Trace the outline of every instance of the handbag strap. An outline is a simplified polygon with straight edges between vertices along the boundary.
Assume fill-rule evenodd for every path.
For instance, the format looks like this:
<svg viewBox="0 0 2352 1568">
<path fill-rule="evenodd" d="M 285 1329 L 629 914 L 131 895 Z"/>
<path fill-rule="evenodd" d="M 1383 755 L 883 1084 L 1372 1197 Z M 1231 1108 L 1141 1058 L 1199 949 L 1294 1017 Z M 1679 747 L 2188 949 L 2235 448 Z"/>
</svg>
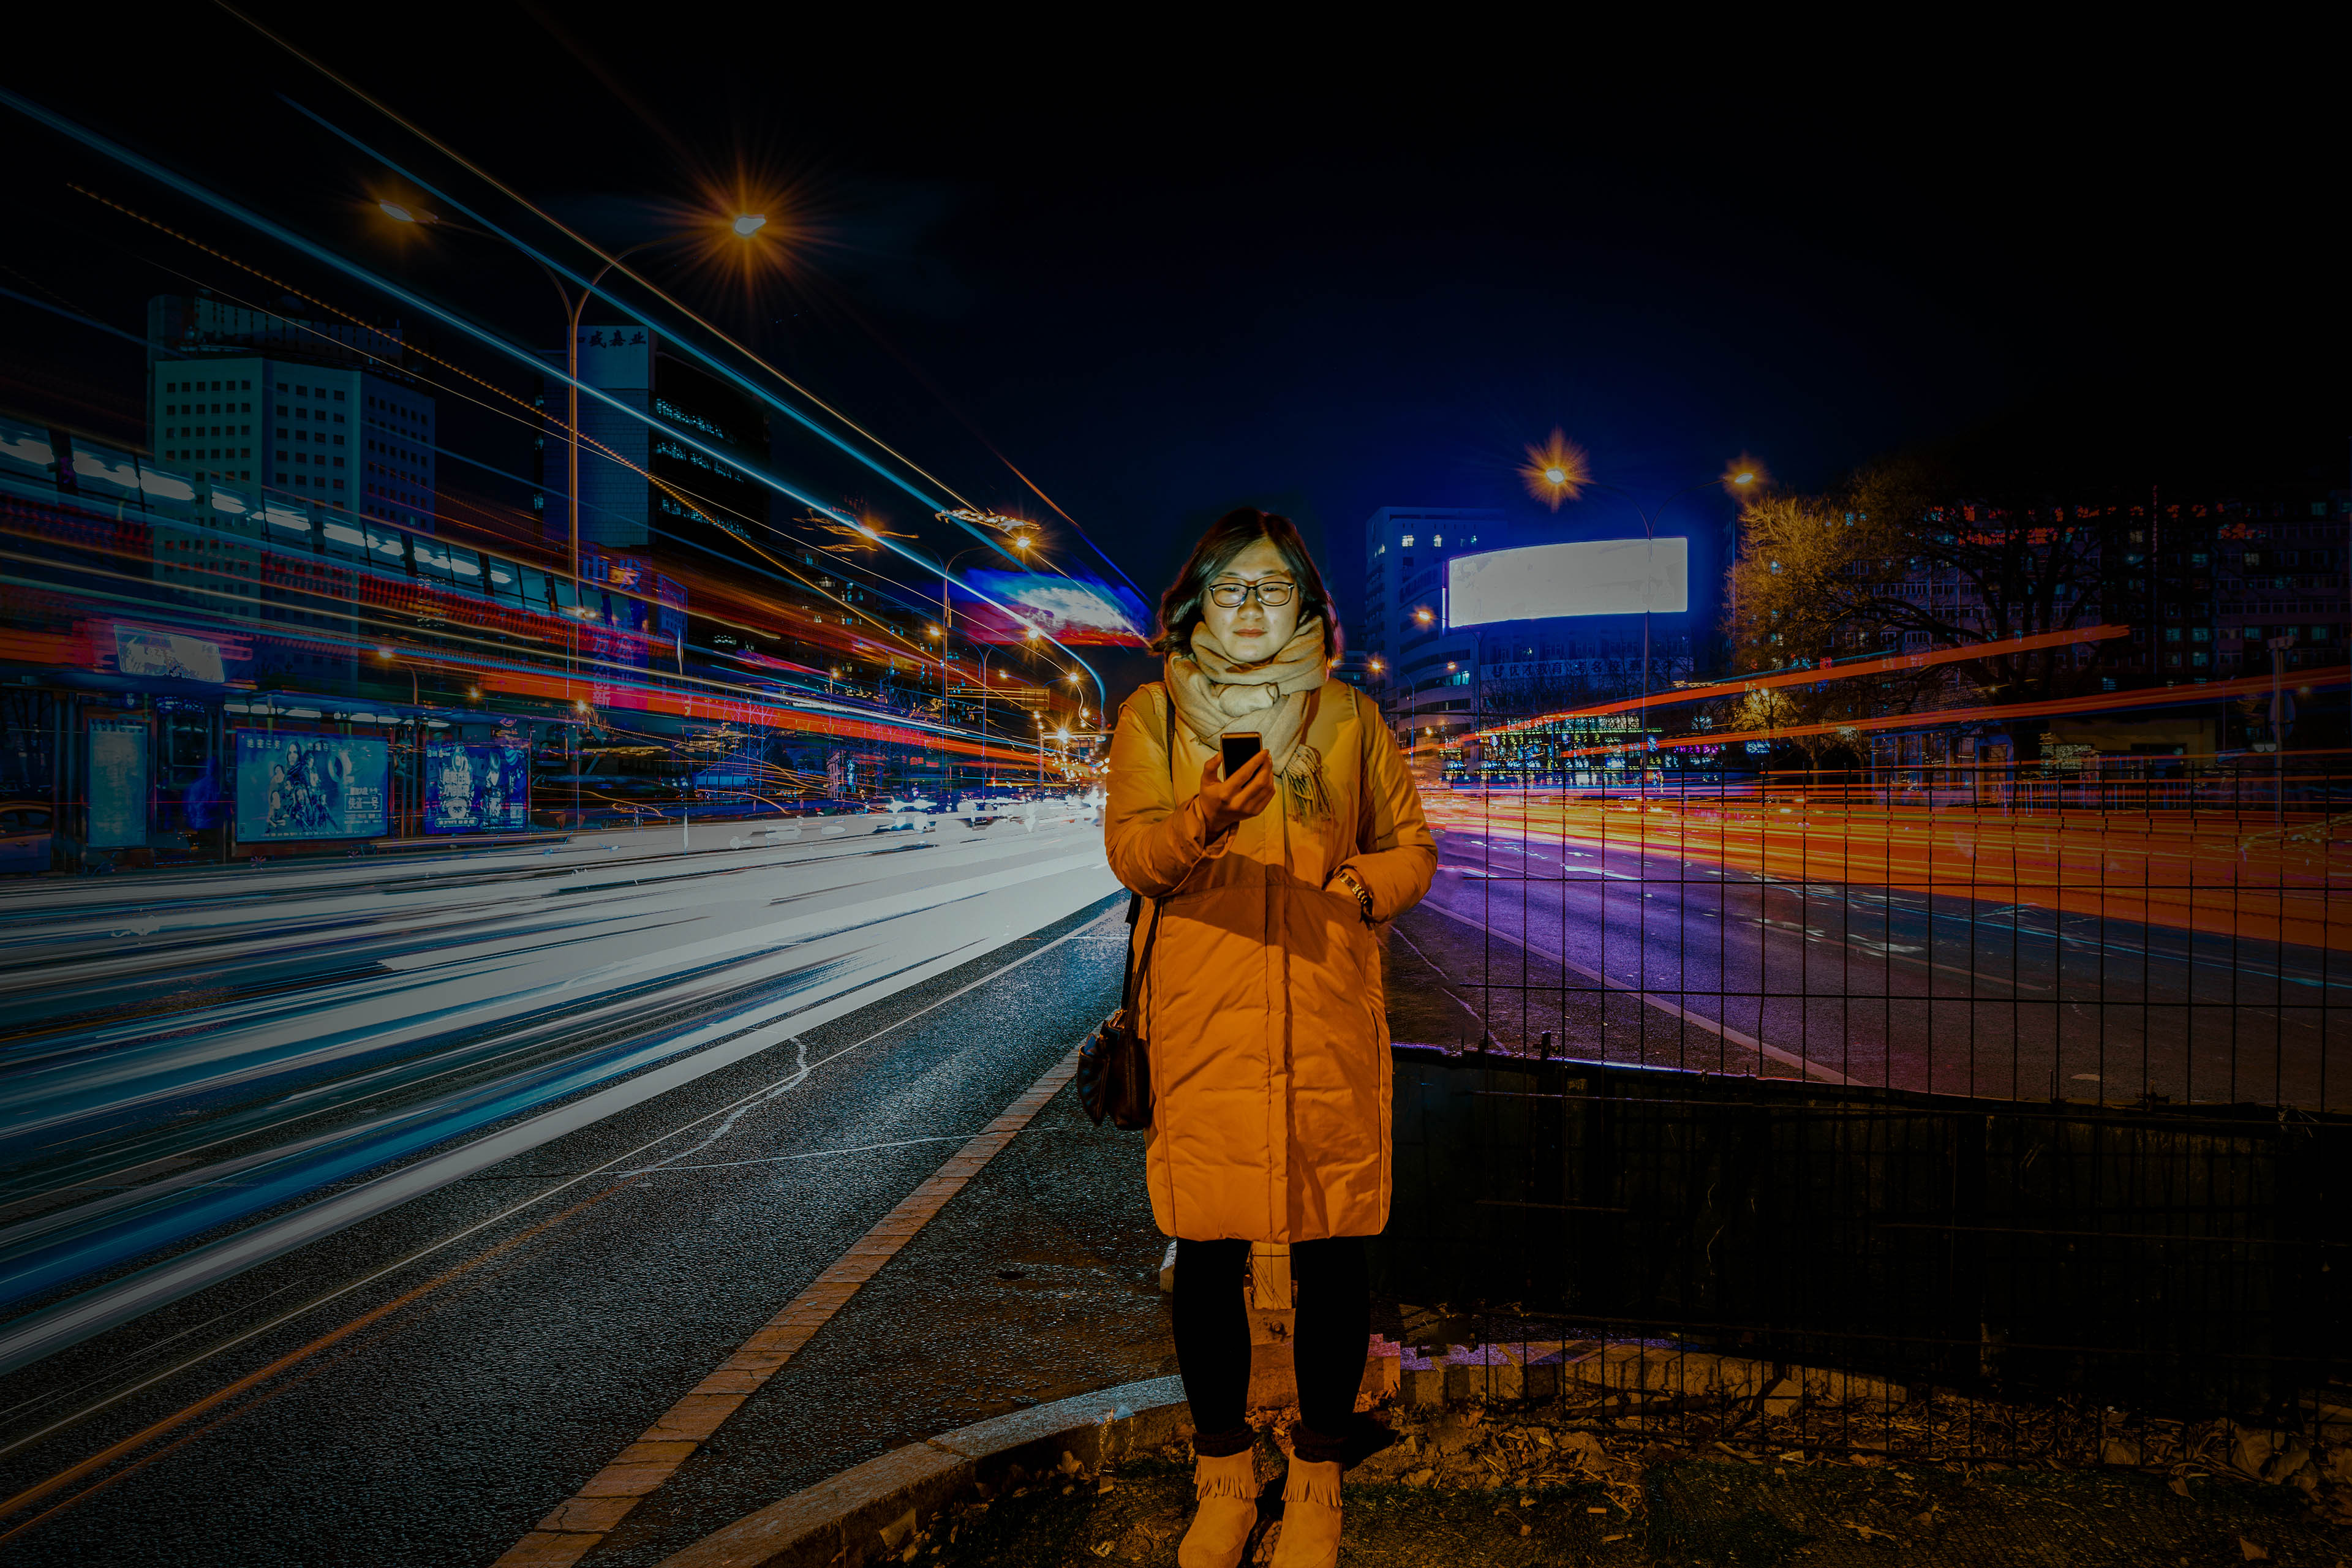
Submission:
<svg viewBox="0 0 2352 1568">
<path fill-rule="evenodd" d="M 1128 922 L 1131 926 L 1139 919 L 1146 901 L 1151 905 L 1152 918 L 1139 961 L 1129 966 L 1123 983 L 1121 1008 L 1131 1018 L 1139 975 L 1148 969 L 1160 922 L 1159 900 L 1146 900 L 1141 893 L 1131 894 Z M 1166 722 L 1165 746 L 1173 800 L 1175 780 L 1173 749 L 1175 735 L 1175 720 L 1172 698 L 1162 686 L 1162 702 Z"/>
</svg>

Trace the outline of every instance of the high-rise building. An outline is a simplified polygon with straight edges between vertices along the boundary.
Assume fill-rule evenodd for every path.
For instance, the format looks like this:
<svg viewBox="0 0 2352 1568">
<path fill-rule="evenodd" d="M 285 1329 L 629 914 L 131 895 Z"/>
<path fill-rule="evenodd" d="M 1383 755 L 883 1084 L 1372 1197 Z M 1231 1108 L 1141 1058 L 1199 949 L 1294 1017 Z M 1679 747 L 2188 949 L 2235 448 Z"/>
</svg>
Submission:
<svg viewBox="0 0 2352 1568">
<path fill-rule="evenodd" d="M 767 466 L 769 426 L 758 401 L 673 353 L 656 333 L 638 324 L 582 325 L 577 348 L 580 394 L 580 542 L 636 551 L 665 543 L 741 558 L 740 543 L 765 529 L 772 492 L 747 470 Z M 538 453 L 539 507 L 549 540 L 569 542 L 567 393 L 560 376 L 544 379 L 540 401 L 545 416 Z M 560 350 L 544 357 L 561 368 Z"/>
<path fill-rule="evenodd" d="M 405 350 L 399 331 L 315 321 L 228 304 L 203 293 L 149 300 L 150 445 L 159 468 L 246 484 L 412 529 L 431 531 L 435 511 L 435 401 L 400 370 Z"/>
<path fill-rule="evenodd" d="M 1393 507 L 1374 511 L 1365 523 L 1364 622 L 1362 646 L 1374 689 L 1389 692 L 1391 715 L 1401 730 L 1458 727 L 1471 721 L 1472 692 L 1449 689 L 1471 684 L 1465 660 L 1475 659 L 1474 638 L 1446 631 L 1444 598 L 1446 563 L 1457 555 L 1491 551 L 1509 544 L 1506 515 L 1496 509 Z"/>
</svg>

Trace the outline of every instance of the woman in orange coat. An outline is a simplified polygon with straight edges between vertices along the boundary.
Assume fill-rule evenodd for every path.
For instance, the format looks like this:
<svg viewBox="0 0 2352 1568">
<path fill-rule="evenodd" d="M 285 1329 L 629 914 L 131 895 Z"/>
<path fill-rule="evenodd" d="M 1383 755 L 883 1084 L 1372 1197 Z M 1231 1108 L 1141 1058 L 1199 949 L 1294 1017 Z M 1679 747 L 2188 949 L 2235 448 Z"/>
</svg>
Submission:
<svg viewBox="0 0 2352 1568">
<path fill-rule="evenodd" d="M 1401 754 L 1370 700 L 1326 677 L 1337 652 L 1336 627 L 1321 576 L 1289 520 L 1245 509 L 1223 517 L 1202 540 L 1159 609 L 1166 678 L 1127 701 L 1114 738 L 1105 826 L 1109 862 L 1124 885 L 1157 901 L 1137 929 L 1131 960 L 1159 921 L 1138 1003 L 1156 1100 L 1146 1154 L 1150 1194 L 1160 1228 L 1177 1238 L 1173 1316 L 1179 1363 L 1194 1417 L 1200 1510 L 1179 1552 L 1181 1568 L 1233 1568 L 1255 1518 L 1250 1431 L 1244 1418 L 1251 1352 L 1241 1281 L 1250 1242 L 1288 1243 L 1297 1312 L 1294 1348 L 1301 1407 L 1276 1562 L 1282 1568 L 1325 1568 L 1338 1560 L 1340 1443 L 1349 1428 L 1370 1336 L 1364 1238 L 1384 1228 L 1391 1189 L 1391 1073 L 1378 940 L 1381 927 L 1426 894 L 1435 866 L 1434 846 Z M 1228 778 L 1221 766 L 1221 736 L 1255 731 L 1262 749 Z"/>
</svg>

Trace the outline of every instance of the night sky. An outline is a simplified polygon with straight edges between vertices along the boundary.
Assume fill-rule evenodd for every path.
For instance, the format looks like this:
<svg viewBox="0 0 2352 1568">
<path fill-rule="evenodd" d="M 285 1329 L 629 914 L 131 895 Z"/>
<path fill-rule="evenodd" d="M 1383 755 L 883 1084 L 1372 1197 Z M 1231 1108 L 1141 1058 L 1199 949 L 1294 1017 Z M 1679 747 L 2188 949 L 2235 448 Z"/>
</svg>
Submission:
<svg viewBox="0 0 2352 1568">
<path fill-rule="evenodd" d="M 655 273 L 976 501 L 1043 511 L 1006 465 L 1025 472 L 1150 593 L 1169 576 L 1199 521 L 1241 500 L 1286 509 L 1329 539 L 1343 616 L 1357 594 L 1360 520 L 1382 504 L 1496 505 L 1538 517 L 1511 470 L 1557 425 L 1591 452 L 1597 478 L 1654 497 L 1707 477 L 1744 450 L 1786 482 L 1819 486 L 1874 454 L 1983 429 L 2024 430 L 2063 450 L 2084 485 L 2328 489 L 2347 483 L 2340 181 L 2324 172 L 2342 130 L 2291 41 L 2199 40 L 2193 63 L 1986 39 L 1882 63 L 1834 62 L 1798 42 L 1772 59 L 1690 41 L 1422 40 L 1379 58 L 1313 38 L 1282 50 L 1121 35 L 857 33 L 678 8 L 540 13 L 499 5 L 371 8 L 363 35 L 321 6 L 262 6 L 268 26 L 608 246 L 660 232 L 658 206 L 746 168 L 792 240 L 793 265 L 756 290 L 667 261 Z M 11 88 L 511 332 L 557 342 L 552 290 L 529 266 L 485 247 L 392 248 L 366 201 L 396 180 L 288 108 L 289 98 L 436 176 L 450 165 L 226 11 L 190 5 L 121 29 L 96 69 L 88 19 L 0 68 Z M 139 333 L 146 295 L 197 281 L 261 294 L 250 278 L 69 190 L 78 183 L 358 310 L 386 310 L 362 289 L 7 113 L 15 198 L 0 285 Z M 9 343 L 0 405 L 124 440 L 140 437 L 139 349 L 4 299 Z M 877 480 L 787 447 L 779 462 L 824 495 L 856 498 L 911 530 L 920 508 Z M 444 436 L 528 472 L 528 430 L 457 412 Z M 1562 519 L 1612 533 L 1633 514 L 1596 494 Z M 454 483 L 512 502 L 528 491 L 444 464 Z M 1719 522 L 1725 502 L 1704 495 L 1668 519 L 1677 528 Z"/>
</svg>

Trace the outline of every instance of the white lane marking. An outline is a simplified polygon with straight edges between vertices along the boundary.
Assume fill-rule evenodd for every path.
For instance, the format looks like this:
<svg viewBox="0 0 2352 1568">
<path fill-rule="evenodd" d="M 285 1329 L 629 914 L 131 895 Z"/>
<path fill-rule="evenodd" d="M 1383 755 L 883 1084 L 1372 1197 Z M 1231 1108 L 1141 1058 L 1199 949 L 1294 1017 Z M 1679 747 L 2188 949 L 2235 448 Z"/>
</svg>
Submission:
<svg viewBox="0 0 2352 1568">
<path fill-rule="evenodd" d="M 856 992 L 781 1016 L 762 1008 L 769 1019 L 736 1037 L 443 1153 L 386 1173 L 336 1195 L 203 1246 L 0 1327 L 0 1375 L 457 1180 L 585 1127 L 769 1048 L 784 1039 L 969 962 L 1019 934 L 1009 929 L 978 952 L 966 948 L 908 970 L 880 996 Z M 620 1157 L 574 1177 L 314 1302 L 328 1300 L 600 1173 L 604 1173 L 735 1108 L 734 1103 L 668 1131 Z M 821 1067 L 1023 964 L 1124 911 L 1118 908 L 955 993 L 811 1064 Z M 1088 878 L 1060 910 L 1035 921 L 1031 930 L 1106 896 Z M 713 1039 L 744 1026 L 740 1015 L 697 1032 Z"/>
<path fill-rule="evenodd" d="M 945 1142 L 969 1141 L 975 1132 L 915 1138 L 820 1151 L 760 1157 L 736 1161 L 683 1165 L 664 1162 L 635 1171 L 614 1173 L 632 1176 L 667 1172 L 732 1169 L 766 1163 L 792 1162 L 886 1150 Z"/>
</svg>

